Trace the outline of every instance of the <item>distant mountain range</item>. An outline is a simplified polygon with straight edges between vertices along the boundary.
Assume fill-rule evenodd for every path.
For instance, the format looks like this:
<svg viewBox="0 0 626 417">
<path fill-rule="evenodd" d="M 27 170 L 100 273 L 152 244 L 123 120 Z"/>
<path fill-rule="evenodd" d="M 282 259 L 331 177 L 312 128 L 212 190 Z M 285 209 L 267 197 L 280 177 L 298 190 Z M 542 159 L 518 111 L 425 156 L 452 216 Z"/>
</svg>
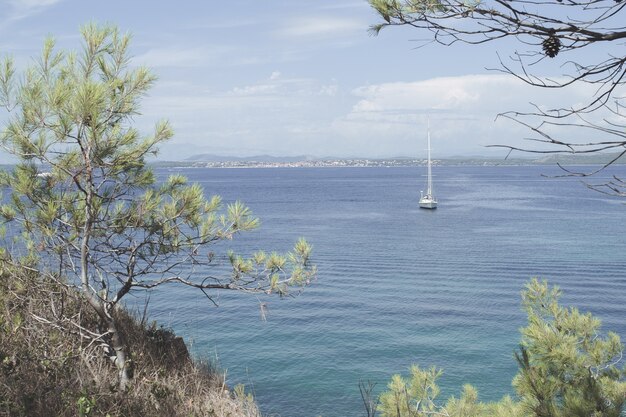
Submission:
<svg viewBox="0 0 626 417">
<path fill-rule="evenodd" d="M 319 158 L 305 155 L 293 156 L 282 156 L 260 155 L 246 157 L 224 156 L 209 154 L 199 154 L 185 159 L 185 161 L 192 162 L 245 162 L 284 163 L 306 161 L 313 160 L 326 159 L 328 158 Z"/>
<path fill-rule="evenodd" d="M 286 163 L 308 161 L 350 160 L 360 159 L 379 160 L 412 160 L 417 159 L 414 157 L 401 156 L 385 157 L 348 157 L 326 156 L 322 157 L 309 155 L 285 156 L 259 155 L 243 157 L 217 155 L 213 154 L 198 154 L 185 159 L 184 162 L 252 162 L 275 163 Z"/>
<path fill-rule="evenodd" d="M 540 164 L 554 164 L 558 163 L 566 165 L 585 164 L 591 164 L 595 165 L 608 163 L 619 156 L 619 153 L 593 153 L 591 154 L 557 154 L 547 155 L 534 160 L 535 163 Z M 626 164 L 626 157 L 621 157 L 614 162 L 616 164 Z"/>
<path fill-rule="evenodd" d="M 212 167 L 242 167 L 265 166 L 363 166 L 411 166 L 422 165 L 426 162 L 421 158 L 400 156 L 391 158 L 339 157 L 317 157 L 309 155 L 285 156 L 259 155 L 246 157 L 226 156 L 211 154 L 199 154 L 181 161 L 160 161 L 153 163 L 158 166 L 197 167 L 205 166 Z M 617 153 L 597 153 L 584 155 L 578 154 L 539 154 L 533 159 L 531 154 L 524 154 L 525 158 L 499 158 L 475 156 L 444 158 L 435 158 L 434 163 L 438 165 L 555 165 L 559 163 L 565 166 L 580 165 L 602 165 L 617 157 Z M 626 158 L 620 158 L 614 163 L 619 164 L 626 164 Z"/>
<path fill-rule="evenodd" d="M 233 162 L 237 161 L 246 162 L 290 162 L 311 161 L 334 160 L 351 160 L 358 159 L 381 160 L 413 160 L 422 158 L 404 156 L 384 157 L 356 157 L 352 156 L 346 157 L 329 156 L 321 157 L 308 155 L 286 156 L 259 155 L 242 157 L 232 156 L 226 156 L 211 154 L 199 154 L 185 159 L 184 161 L 195 162 Z M 524 158 L 509 158 L 516 161 L 522 160 L 542 164 L 546 163 L 565 162 L 570 163 L 574 162 L 597 163 L 604 163 L 620 155 L 616 153 L 593 153 L 591 154 L 550 154 L 542 155 L 537 153 L 534 159 L 531 154 L 527 154 Z M 483 160 L 487 161 L 500 160 L 505 159 L 472 155 L 467 157 L 461 156 L 456 156 L 436 159 L 453 161 L 460 160 Z M 626 163 L 626 158 L 622 158 L 618 163 Z"/>
</svg>

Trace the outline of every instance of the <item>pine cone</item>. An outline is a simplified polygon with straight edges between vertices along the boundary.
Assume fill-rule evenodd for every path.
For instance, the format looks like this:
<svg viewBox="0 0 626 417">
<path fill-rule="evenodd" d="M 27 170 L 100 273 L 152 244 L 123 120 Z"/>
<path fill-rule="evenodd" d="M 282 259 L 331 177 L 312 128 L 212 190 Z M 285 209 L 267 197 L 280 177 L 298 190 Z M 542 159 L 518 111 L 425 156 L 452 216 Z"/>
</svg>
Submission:
<svg viewBox="0 0 626 417">
<path fill-rule="evenodd" d="M 544 40 L 542 44 L 544 52 L 548 57 L 554 58 L 559 52 L 561 47 L 561 43 L 559 39 L 554 35 L 550 35 L 549 37 Z"/>
</svg>

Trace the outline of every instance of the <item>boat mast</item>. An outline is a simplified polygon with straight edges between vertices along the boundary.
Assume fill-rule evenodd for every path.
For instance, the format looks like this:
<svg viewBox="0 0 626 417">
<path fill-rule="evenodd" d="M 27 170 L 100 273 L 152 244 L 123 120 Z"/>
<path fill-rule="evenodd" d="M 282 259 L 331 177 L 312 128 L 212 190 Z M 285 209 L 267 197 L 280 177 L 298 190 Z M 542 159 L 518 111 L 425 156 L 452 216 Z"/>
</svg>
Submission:
<svg viewBox="0 0 626 417">
<path fill-rule="evenodd" d="M 429 120 L 428 118 L 427 125 L 427 129 L 428 151 L 428 173 L 427 182 L 428 180 L 427 187 L 427 195 L 432 197 L 432 184 L 431 167 L 430 138 L 430 127 Z"/>
</svg>

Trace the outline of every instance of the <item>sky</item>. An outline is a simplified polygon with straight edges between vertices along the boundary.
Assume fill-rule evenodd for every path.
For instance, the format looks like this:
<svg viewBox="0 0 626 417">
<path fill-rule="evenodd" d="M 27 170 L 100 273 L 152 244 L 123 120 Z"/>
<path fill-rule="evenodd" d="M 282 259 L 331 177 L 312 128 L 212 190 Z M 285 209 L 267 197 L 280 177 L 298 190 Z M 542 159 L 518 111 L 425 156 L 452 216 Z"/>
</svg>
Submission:
<svg viewBox="0 0 626 417">
<path fill-rule="evenodd" d="M 424 157 L 426 153 L 426 124 L 430 120 L 433 157 L 476 156 L 504 157 L 507 151 L 484 147 L 491 144 L 521 145 L 529 135 L 528 129 L 497 115 L 508 110 L 530 110 L 530 102 L 547 107 L 583 101 L 590 89 L 581 85 L 565 91 L 533 90 L 515 78 L 490 69 L 498 66 L 498 53 L 508 56 L 515 48 L 508 43 L 444 47 L 424 41 L 425 35 L 408 28 L 387 28 L 377 36 L 370 36 L 368 28 L 380 20 L 365 0 L 290 0 L 170 1 L 0 0 L 0 54 L 12 55 L 21 69 L 37 58 L 44 38 L 52 34 L 60 48 L 80 49 L 79 27 L 87 22 L 110 23 L 133 35 L 132 64 L 149 66 L 159 79 L 144 101 L 136 125 L 147 134 L 157 120 L 168 119 L 176 131 L 173 139 L 161 147 L 160 160 L 181 160 L 201 153 L 238 156 L 256 155 L 383 158 L 397 156 Z"/>
</svg>

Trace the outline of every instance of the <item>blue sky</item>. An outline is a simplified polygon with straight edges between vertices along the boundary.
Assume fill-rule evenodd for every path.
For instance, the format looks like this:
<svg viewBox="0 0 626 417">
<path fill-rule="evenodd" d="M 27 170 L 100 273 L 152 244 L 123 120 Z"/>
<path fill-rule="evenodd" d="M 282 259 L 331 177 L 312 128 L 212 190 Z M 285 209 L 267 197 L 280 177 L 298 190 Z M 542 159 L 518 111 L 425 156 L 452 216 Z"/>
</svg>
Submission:
<svg viewBox="0 0 626 417">
<path fill-rule="evenodd" d="M 133 34 L 133 63 L 149 66 L 160 79 L 144 102 L 137 125 L 147 132 L 157 119 L 168 118 L 176 131 L 174 140 L 162 147 L 160 159 L 182 159 L 200 153 L 243 156 L 261 154 L 363 157 L 424 156 L 426 120 L 430 116 L 434 156 L 481 155 L 504 156 L 506 152 L 483 148 L 488 144 L 520 144 L 529 132 L 514 123 L 495 117 L 500 111 L 529 109 L 529 102 L 545 106 L 581 101 L 590 91 L 582 86 L 563 92 L 532 91 L 512 77 L 484 69 L 497 67 L 497 47 L 507 56 L 512 45 L 455 46 L 447 48 L 418 41 L 425 35 L 403 28 L 386 29 L 377 37 L 370 36 L 366 29 L 379 20 L 365 0 L 257 0 L 153 2 L 109 0 L 105 2 L 70 0 L 0 0 L 0 54 L 11 54 L 23 68 L 39 53 L 44 37 L 54 35 L 60 48 L 79 48 L 79 27 L 89 21 L 112 23 Z"/>
</svg>

